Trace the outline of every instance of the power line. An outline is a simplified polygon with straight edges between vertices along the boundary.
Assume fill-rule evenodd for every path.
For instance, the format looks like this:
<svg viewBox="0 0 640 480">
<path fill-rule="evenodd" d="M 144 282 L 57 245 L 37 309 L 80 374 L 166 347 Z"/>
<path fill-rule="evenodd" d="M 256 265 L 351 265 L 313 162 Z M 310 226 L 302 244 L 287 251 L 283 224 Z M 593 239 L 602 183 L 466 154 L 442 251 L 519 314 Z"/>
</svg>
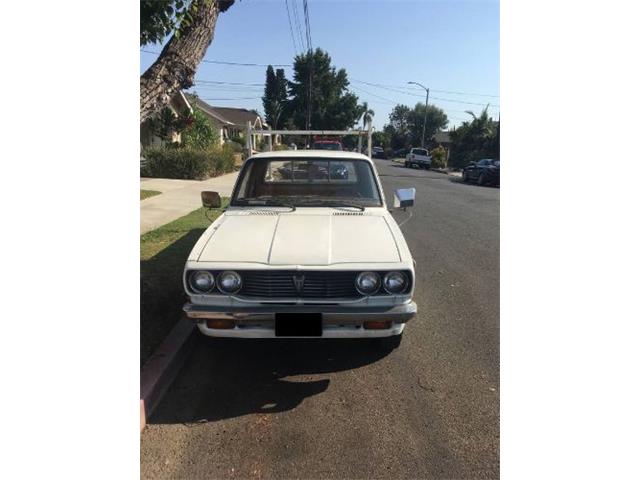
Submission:
<svg viewBox="0 0 640 480">
<path fill-rule="evenodd" d="M 270 65 L 276 67 L 291 67 L 291 64 L 268 64 L 248 63 L 232 62 L 222 61 L 218 61 L 203 59 L 202 62 L 205 63 L 219 64 L 226 65 L 240 66 L 263 67 L 267 67 Z M 160 52 L 155 52 L 141 49 L 140 51 L 146 53 L 152 54 L 159 55 Z"/>
<path fill-rule="evenodd" d="M 263 98 L 261 97 L 234 97 L 232 98 L 203 98 L 203 100 L 208 101 L 223 101 L 248 100 L 255 100 Z"/>
<path fill-rule="evenodd" d="M 298 49 L 294 33 L 293 34 L 293 29 L 289 7 L 288 0 L 285 0 L 285 4 L 287 12 L 289 26 L 292 40 L 294 48 L 294 54 L 297 55 L 298 53 Z"/>
<path fill-rule="evenodd" d="M 482 96 L 487 97 L 500 98 L 500 96 L 498 95 L 484 94 L 472 93 L 462 92 L 443 90 L 433 90 L 434 92 L 452 94 L 458 95 L 475 96 Z"/>
<path fill-rule="evenodd" d="M 222 81 L 200 80 L 195 80 L 196 83 L 210 84 L 214 84 L 219 85 L 217 84 L 226 85 L 234 85 L 249 86 L 253 86 L 264 87 L 264 83 L 255 83 L 233 82 Z"/>
<path fill-rule="evenodd" d="M 365 90 L 360 87 L 356 87 L 352 85 L 351 88 L 363 93 L 381 99 L 377 101 L 370 101 L 370 103 L 382 103 L 380 100 L 387 104 L 395 105 L 399 105 L 400 103 L 391 99 L 374 94 Z M 448 117 L 451 118 L 462 119 L 459 117 L 450 115 L 448 112 L 467 113 L 467 111 L 454 110 L 452 109 L 439 107 L 446 112 Z M 429 98 L 434 98 L 433 96 Z"/>
<path fill-rule="evenodd" d="M 465 92 L 446 90 L 439 90 L 430 88 L 430 90 L 435 92 L 442 93 L 461 95 L 474 96 L 480 96 L 497 98 L 501 97 L 499 95 L 485 94 Z M 380 87 L 386 87 L 395 88 L 408 91 L 419 91 L 419 88 L 415 87 L 401 86 L 397 85 L 366 82 L 355 79 L 351 79 L 354 81 L 368 84 L 368 85 Z"/>
<path fill-rule="evenodd" d="M 213 92 L 232 92 L 240 94 L 257 94 L 263 91 L 256 87 L 230 87 L 210 85 L 198 85 L 192 88 L 202 89 L 210 93 Z"/>
<path fill-rule="evenodd" d="M 308 6 L 307 0 L 303 0 L 304 12 L 305 22 L 307 41 L 308 50 L 311 51 L 313 50 L 313 46 L 312 42 L 310 22 Z"/>
<path fill-rule="evenodd" d="M 298 10 L 297 5 L 297 0 L 292 0 L 293 8 L 294 23 L 296 24 L 297 30 L 299 37 L 299 42 L 301 47 L 301 51 L 305 50 L 304 49 L 304 42 L 302 34 L 302 31 L 300 23 Z"/>
<path fill-rule="evenodd" d="M 410 93 L 406 91 L 399 90 L 398 88 L 393 88 L 386 85 L 362 81 L 363 80 L 352 79 L 352 81 L 356 82 L 398 93 L 405 95 L 417 97 L 422 98 L 423 95 L 416 93 Z M 460 100 L 448 99 L 440 98 L 440 100 L 466 104 L 486 106 L 486 103 L 469 102 Z M 456 94 L 465 95 L 474 95 L 465 93 L 431 89 L 432 91 L 441 93 L 448 92 Z M 490 103 L 491 106 L 499 107 L 499 105 Z M 480 95 L 485 96 L 498 97 L 492 95 Z M 406 87 L 399 87 L 402 88 L 408 88 Z"/>
</svg>

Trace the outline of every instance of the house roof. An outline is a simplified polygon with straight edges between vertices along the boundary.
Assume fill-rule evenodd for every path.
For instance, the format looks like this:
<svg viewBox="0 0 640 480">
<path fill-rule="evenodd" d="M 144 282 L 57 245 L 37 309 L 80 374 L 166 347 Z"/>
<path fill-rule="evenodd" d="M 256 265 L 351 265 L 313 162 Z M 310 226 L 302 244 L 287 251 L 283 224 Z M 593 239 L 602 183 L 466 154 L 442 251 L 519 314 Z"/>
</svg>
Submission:
<svg viewBox="0 0 640 480">
<path fill-rule="evenodd" d="M 216 113 L 227 119 L 232 123 L 238 125 L 246 125 L 247 122 L 251 122 L 254 126 L 256 122 L 260 117 L 256 113 L 246 109 L 242 108 L 218 107 L 212 107 Z"/>
<path fill-rule="evenodd" d="M 196 105 L 202 110 L 224 124 L 231 125 L 246 126 L 246 122 L 251 122 L 254 127 L 259 119 L 262 126 L 262 119 L 254 112 L 243 108 L 221 107 L 216 107 L 209 104 L 192 94 L 185 94 L 192 105 Z"/>
<path fill-rule="evenodd" d="M 434 134 L 434 141 L 438 143 L 451 143 L 450 134 L 450 132 L 446 131 L 442 131 L 444 132 L 438 132 Z"/>
</svg>

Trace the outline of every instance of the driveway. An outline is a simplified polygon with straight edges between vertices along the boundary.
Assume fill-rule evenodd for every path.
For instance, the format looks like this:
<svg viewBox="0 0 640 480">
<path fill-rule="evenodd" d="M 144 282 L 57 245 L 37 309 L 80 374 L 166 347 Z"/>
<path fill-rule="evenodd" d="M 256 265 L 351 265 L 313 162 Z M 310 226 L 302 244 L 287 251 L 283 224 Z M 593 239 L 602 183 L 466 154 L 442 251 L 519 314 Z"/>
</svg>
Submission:
<svg viewBox="0 0 640 480">
<path fill-rule="evenodd" d="M 407 325 L 401 347 L 386 355 L 366 341 L 342 340 L 293 340 L 261 341 L 198 338 L 195 350 L 148 424 L 141 440 L 141 478 L 168 478 L 499 478 L 499 189 L 462 184 L 457 178 L 424 170 L 407 169 L 385 160 L 377 161 L 388 202 L 395 188 L 417 187 L 414 217 L 402 227 L 417 264 L 416 295 L 420 314 Z M 400 222 L 407 213 L 397 211 L 396 218 Z"/>
</svg>

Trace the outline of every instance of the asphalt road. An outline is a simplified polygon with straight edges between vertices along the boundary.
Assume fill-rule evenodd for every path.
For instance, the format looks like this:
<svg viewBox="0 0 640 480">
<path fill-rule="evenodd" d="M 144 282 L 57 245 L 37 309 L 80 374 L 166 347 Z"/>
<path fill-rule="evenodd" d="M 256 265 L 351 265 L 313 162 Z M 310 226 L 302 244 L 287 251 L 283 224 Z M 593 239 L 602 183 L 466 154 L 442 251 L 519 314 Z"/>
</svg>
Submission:
<svg viewBox="0 0 640 480">
<path fill-rule="evenodd" d="M 188 362 L 155 413 L 141 439 L 141 478 L 390 478 L 499 478 L 499 189 L 463 184 L 456 178 L 430 171 L 407 169 L 388 161 L 376 161 L 388 202 L 396 188 L 416 186 L 417 196 L 412 219 L 402 227 L 417 265 L 416 299 L 420 314 L 407 325 L 401 346 L 386 356 L 366 342 L 341 340 L 309 341 L 218 340 L 201 338 Z M 398 223 L 407 214 L 395 213 Z"/>
</svg>

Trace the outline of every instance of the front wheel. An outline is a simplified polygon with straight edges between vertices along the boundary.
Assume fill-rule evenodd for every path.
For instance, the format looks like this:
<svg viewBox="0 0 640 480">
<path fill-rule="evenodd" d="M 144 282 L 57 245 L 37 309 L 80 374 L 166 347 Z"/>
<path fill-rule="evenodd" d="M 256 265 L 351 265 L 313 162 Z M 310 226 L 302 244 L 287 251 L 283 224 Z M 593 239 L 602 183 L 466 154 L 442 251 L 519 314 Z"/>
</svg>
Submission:
<svg viewBox="0 0 640 480">
<path fill-rule="evenodd" d="M 467 172 L 463 170 L 462 175 L 462 181 L 466 183 L 468 180 Z"/>
<path fill-rule="evenodd" d="M 482 186 L 485 185 L 486 181 L 485 180 L 485 174 L 483 173 L 481 173 L 478 178 L 477 182 L 478 186 Z"/>
<path fill-rule="evenodd" d="M 405 160 L 404 164 L 405 168 L 409 168 L 410 166 L 410 164 Z"/>
</svg>

